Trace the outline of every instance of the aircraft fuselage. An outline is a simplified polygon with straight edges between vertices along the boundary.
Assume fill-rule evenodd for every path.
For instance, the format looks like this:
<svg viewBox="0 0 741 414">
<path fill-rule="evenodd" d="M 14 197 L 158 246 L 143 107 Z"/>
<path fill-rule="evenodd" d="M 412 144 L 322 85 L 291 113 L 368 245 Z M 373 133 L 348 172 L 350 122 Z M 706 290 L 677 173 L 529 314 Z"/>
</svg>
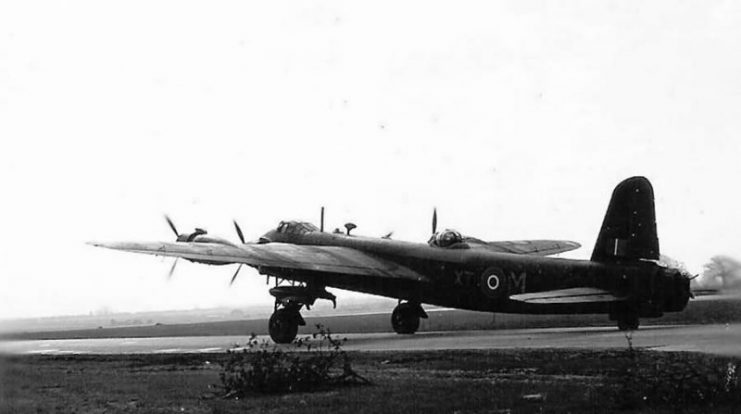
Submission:
<svg viewBox="0 0 741 414">
<path fill-rule="evenodd" d="M 511 295 L 588 286 L 620 293 L 638 306 L 640 316 L 660 316 L 663 312 L 683 310 L 689 297 L 681 298 L 686 281 L 676 270 L 663 268 L 650 261 L 623 263 L 602 263 L 590 261 L 491 252 L 478 249 L 448 249 L 432 247 L 426 244 L 332 233 L 314 232 L 303 234 L 282 234 L 272 230 L 263 237 L 273 242 L 308 245 L 349 247 L 397 263 L 428 278 L 428 283 L 416 283 L 400 278 L 366 278 L 348 277 L 344 274 L 271 268 L 261 272 L 288 279 L 434 305 L 481 311 L 515 313 L 551 314 L 558 313 L 611 313 L 613 304 L 605 302 L 584 303 L 533 304 L 509 299 Z"/>
</svg>

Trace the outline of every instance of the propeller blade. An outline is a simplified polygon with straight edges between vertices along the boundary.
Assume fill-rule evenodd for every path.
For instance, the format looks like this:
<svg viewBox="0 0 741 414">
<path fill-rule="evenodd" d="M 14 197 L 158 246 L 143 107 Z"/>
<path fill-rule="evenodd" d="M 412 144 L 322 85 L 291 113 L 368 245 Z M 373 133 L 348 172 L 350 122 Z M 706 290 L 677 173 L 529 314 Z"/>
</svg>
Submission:
<svg viewBox="0 0 741 414">
<path fill-rule="evenodd" d="M 436 206 L 433 210 L 432 225 L 432 233 L 434 234 L 436 233 L 437 223 L 437 215 Z"/>
<path fill-rule="evenodd" d="M 169 271 L 167 279 L 170 280 L 172 277 L 174 273 L 179 258 L 176 257 Z"/>
<path fill-rule="evenodd" d="M 240 264 L 237 269 L 230 281 L 229 285 L 231 286 L 234 282 L 242 266 L 242 264 Z"/>
<path fill-rule="evenodd" d="M 390 239 L 392 236 L 394 232 L 392 231 L 388 233 L 381 237 L 384 239 Z"/>
<path fill-rule="evenodd" d="M 164 217 L 166 220 L 169 226 L 175 234 L 177 238 L 178 236 L 179 238 L 179 234 L 173 222 L 168 215 L 164 215 Z"/>
<path fill-rule="evenodd" d="M 236 221 L 237 220 L 233 220 L 234 225 L 239 238 L 242 244 L 245 244 L 245 241 L 243 233 L 240 227 Z"/>
</svg>

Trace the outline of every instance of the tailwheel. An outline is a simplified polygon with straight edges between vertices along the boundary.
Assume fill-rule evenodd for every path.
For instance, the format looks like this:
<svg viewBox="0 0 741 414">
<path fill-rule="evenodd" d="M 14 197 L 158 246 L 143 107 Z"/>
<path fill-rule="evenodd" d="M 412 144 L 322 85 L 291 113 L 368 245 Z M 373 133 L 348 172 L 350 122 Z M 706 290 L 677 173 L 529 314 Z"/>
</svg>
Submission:
<svg viewBox="0 0 741 414">
<path fill-rule="evenodd" d="M 269 322 L 269 333 L 271 338 L 275 343 L 282 344 L 290 343 L 296 338 L 299 325 L 305 325 L 303 318 L 301 316 L 298 308 L 291 307 L 278 309 L 271 315 Z"/>
<path fill-rule="evenodd" d="M 618 330 L 623 331 L 630 331 L 637 330 L 639 326 L 639 318 L 636 316 L 622 316 L 617 319 Z"/>
<path fill-rule="evenodd" d="M 621 304 L 617 304 L 610 313 L 610 320 L 617 321 L 617 326 L 620 331 L 628 331 L 637 330 L 639 326 L 639 314 L 637 306 L 623 303 Z"/>
<path fill-rule="evenodd" d="M 394 310 L 391 317 L 392 326 L 395 332 L 399 334 L 413 334 L 418 330 L 420 323 L 420 318 L 427 318 L 427 315 L 419 304 L 406 302 L 404 303 L 400 303 Z"/>
</svg>

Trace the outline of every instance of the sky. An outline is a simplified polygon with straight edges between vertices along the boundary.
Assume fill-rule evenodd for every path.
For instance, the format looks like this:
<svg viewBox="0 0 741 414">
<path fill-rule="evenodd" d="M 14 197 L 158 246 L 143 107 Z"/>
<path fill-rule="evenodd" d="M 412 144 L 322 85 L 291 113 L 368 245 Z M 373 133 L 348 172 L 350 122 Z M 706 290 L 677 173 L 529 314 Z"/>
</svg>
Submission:
<svg viewBox="0 0 741 414">
<path fill-rule="evenodd" d="M 439 226 L 488 240 L 551 238 L 579 241 L 584 247 L 563 257 L 588 259 L 613 188 L 624 178 L 643 174 L 654 184 L 661 251 L 683 262 L 696 274 L 713 254 L 741 255 L 738 178 L 741 172 L 741 6 L 735 1 L 563 1 L 363 2 L 325 1 L 246 2 L 142 1 L 108 2 L 97 1 L 29 1 L 0 3 L 0 215 L 0 319 L 112 311 L 136 311 L 272 304 L 264 278 L 245 268 L 232 288 L 227 285 L 235 266 L 216 267 L 180 262 L 172 280 L 166 280 L 172 260 L 98 249 L 84 243 L 93 240 L 174 240 L 162 216 L 169 213 L 182 233 L 197 226 L 237 241 L 231 220 L 238 220 L 248 239 L 255 239 L 285 218 L 318 222 L 320 206 L 326 206 L 327 227 L 341 227 L 347 220 L 358 224 L 357 234 L 380 236 L 392 230 L 396 239 L 424 242 L 429 237 L 433 205 L 438 208 Z M 363 300 L 363 295 L 339 292 L 339 303 Z"/>
</svg>

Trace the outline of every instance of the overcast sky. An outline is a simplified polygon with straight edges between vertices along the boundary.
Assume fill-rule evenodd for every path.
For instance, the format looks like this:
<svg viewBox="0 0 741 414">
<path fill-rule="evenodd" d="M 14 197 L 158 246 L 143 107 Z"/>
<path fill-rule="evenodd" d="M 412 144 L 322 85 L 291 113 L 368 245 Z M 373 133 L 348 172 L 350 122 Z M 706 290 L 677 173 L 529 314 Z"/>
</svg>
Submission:
<svg viewBox="0 0 741 414">
<path fill-rule="evenodd" d="M 128 311 L 271 303 L 264 278 L 247 269 L 231 289 L 227 285 L 235 267 L 213 267 L 181 262 L 171 282 L 165 279 L 172 260 L 105 250 L 85 245 L 88 240 L 173 240 L 162 214 L 169 213 L 182 233 L 198 226 L 237 241 L 230 220 L 237 219 L 253 240 L 283 219 L 318 220 L 320 206 L 326 205 L 329 228 L 355 221 L 358 234 L 381 235 L 393 230 L 395 238 L 423 242 L 429 237 L 432 207 L 438 206 L 440 224 L 483 239 L 559 238 L 579 241 L 584 247 L 564 256 L 588 259 L 613 187 L 626 176 L 645 175 L 654 183 L 661 250 L 698 272 L 713 254 L 741 255 L 738 179 L 741 175 L 741 7 L 738 2 L 553 1 L 471 2 L 227 2 L 146 1 L 94 2 L 21 1 L 0 3 L 0 180 L 2 187 L 0 250 L 0 318 L 84 313 L 105 309 Z M 339 306 L 363 296 L 341 293 Z"/>
</svg>

